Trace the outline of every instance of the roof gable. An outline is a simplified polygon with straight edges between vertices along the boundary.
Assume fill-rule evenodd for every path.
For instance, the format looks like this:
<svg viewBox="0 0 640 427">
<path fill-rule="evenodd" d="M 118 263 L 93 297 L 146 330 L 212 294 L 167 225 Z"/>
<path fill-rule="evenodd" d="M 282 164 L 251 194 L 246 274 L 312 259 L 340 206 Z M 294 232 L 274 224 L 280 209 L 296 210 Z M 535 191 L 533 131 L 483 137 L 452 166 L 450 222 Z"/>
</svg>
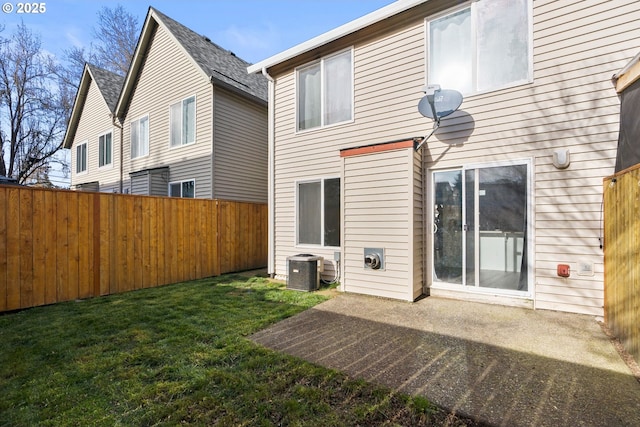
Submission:
<svg viewBox="0 0 640 427">
<path fill-rule="evenodd" d="M 120 75 L 98 67 L 88 63 L 88 69 L 104 98 L 111 112 L 113 113 L 117 104 L 118 99 L 124 83 L 124 77 Z"/>
<path fill-rule="evenodd" d="M 116 107 L 116 114 L 120 117 L 124 115 L 133 92 L 137 78 L 142 68 L 142 63 L 149 47 L 155 27 L 160 26 L 168 32 L 178 45 L 188 56 L 206 79 L 236 92 L 243 96 L 265 103 L 267 99 L 267 81 L 263 76 L 249 75 L 246 70 L 249 63 L 239 58 L 229 51 L 224 49 L 202 36 L 153 8 L 149 9 L 129 71 L 125 79 L 124 86 Z"/>
<path fill-rule="evenodd" d="M 63 140 L 63 147 L 68 149 L 72 146 L 90 86 L 93 81 L 103 98 L 110 113 L 114 113 L 115 109 L 124 81 L 124 77 L 109 71 L 100 68 L 92 64 L 86 63 L 84 67 L 83 71 L 74 102 L 71 115 Z"/>
</svg>

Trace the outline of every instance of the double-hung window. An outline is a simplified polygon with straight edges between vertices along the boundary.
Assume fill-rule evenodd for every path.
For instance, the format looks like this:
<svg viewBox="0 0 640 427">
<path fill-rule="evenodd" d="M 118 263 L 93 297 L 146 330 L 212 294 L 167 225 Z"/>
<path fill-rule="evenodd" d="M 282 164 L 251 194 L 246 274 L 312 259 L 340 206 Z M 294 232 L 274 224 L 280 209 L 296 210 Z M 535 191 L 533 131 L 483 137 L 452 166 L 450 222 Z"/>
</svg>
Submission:
<svg viewBox="0 0 640 427">
<path fill-rule="evenodd" d="M 169 197 L 195 198 L 195 180 L 186 180 L 184 181 L 169 182 Z"/>
<path fill-rule="evenodd" d="M 145 116 L 131 122 L 131 158 L 143 157 L 149 154 L 149 116 Z"/>
<path fill-rule="evenodd" d="M 301 245 L 316 245 L 330 247 L 340 247 L 340 178 L 334 178 L 310 181 L 298 182 L 297 187 L 297 243 Z"/>
<path fill-rule="evenodd" d="M 192 96 L 170 106 L 170 143 L 171 147 L 176 147 L 193 143 L 195 142 L 195 96 Z"/>
<path fill-rule="evenodd" d="M 87 172 L 87 143 L 86 142 L 79 144 L 76 148 L 76 173 L 78 174 Z"/>
<path fill-rule="evenodd" d="M 309 65 L 301 67 L 296 70 L 297 104 L 297 130 L 305 130 L 351 121 L 353 117 L 353 53 L 351 49 L 323 58 Z"/>
<path fill-rule="evenodd" d="M 109 132 L 99 136 L 98 152 L 99 150 L 99 167 L 103 167 L 112 165 L 113 144 L 112 143 L 112 134 L 113 133 Z"/>
<path fill-rule="evenodd" d="M 444 89 L 455 89 L 466 95 L 494 90 L 531 81 L 532 67 L 531 0 L 482 0 L 473 2 L 468 6 L 427 22 L 428 46 L 428 84 L 438 84 Z"/>
</svg>

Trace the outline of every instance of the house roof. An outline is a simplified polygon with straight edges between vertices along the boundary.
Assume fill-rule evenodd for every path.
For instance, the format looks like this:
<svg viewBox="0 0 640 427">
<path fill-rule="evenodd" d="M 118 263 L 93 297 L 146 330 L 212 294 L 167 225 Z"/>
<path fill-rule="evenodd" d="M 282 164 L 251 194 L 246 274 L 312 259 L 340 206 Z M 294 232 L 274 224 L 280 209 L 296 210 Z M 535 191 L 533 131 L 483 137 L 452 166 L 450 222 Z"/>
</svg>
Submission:
<svg viewBox="0 0 640 427">
<path fill-rule="evenodd" d="M 232 52 L 225 49 L 155 9 L 150 6 L 130 68 L 127 74 L 122 92 L 116 108 L 116 114 L 120 117 L 125 113 L 146 53 L 149 47 L 154 27 L 158 25 L 166 29 L 180 47 L 184 50 L 207 79 L 213 83 L 224 87 L 244 96 L 266 103 L 267 99 L 267 80 L 262 76 L 250 75 L 245 71 L 250 64 L 238 57 Z"/>
<path fill-rule="evenodd" d="M 617 92 L 620 93 L 624 91 L 628 87 L 640 78 L 640 53 L 638 53 L 626 66 L 617 73 L 613 75 L 612 80 Z"/>
<path fill-rule="evenodd" d="M 88 69 L 101 92 L 111 112 L 113 113 L 117 104 L 118 99 L 124 83 L 124 77 L 120 75 L 98 67 L 92 64 L 88 64 Z"/>
<path fill-rule="evenodd" d="M 80 83 L 76 95 L 71 115 L 63 141 L 63 148 L 71 148 L 80 118 L 89 89 L 91 81 L 95 82 L 108 108 L 110 113 L 114 112 L 125 78 L 117 74 L 98 67 L 92 64 L 86 63 L 84 67 Z"/>
<path fill-rule="evenodd" d="M 369 26 L 375 24 L 391 17 L 428 1 L 430 0 L 396 0 L 391 4 L 341 26 L 275 55 L 248 67 L 247 68 L 248 73 L 253 74 L 296 57 L 300 55 L 318 48 Z"/>
</svg>

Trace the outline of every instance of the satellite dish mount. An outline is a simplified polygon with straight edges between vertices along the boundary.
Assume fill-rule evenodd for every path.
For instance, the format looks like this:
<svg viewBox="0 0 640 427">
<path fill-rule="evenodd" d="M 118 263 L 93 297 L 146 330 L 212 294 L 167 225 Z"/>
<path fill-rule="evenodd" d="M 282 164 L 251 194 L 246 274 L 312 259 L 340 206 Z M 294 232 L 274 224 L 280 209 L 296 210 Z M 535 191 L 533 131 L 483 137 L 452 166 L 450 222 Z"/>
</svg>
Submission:
<svg viewBox="0 0 640 427">
<path fill-rule="evenodd" d="M 455 90 L 442 90 L 438 84 L 424 86 L 423 91 L 425 95 L 420 101 L 418 105 L 419 112 L 424 116 L 434 120 L 433 128 L 430 134 L 424 137 L 415 149 L 417 151 L 421 148 L 426 141 L 431 137 L 440 126 L 440 119 L 449 115 L 456 111 L 460 106 L 463 100 L 462 94 Z"/>
</svg>

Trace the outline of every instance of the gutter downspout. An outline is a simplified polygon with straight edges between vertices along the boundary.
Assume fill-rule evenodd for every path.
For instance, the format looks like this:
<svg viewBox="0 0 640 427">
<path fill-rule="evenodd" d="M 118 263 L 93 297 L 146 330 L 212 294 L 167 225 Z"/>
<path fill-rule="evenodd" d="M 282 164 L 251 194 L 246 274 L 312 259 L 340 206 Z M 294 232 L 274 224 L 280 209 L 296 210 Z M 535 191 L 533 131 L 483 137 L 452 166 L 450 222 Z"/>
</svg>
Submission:
<svg viewBox="0 0 640 427">
<path fill-rule="evenodd" d="M 271 278 L 275 276 L 275 190 L 275 122 L 275 80 L 268 74 L 266 67 L 262 67 L 262 74 L 268 81 L 268 176 L 269 174 L 268 183 L 268 260 L 267 271 Z"/>
<path fill-rule="evenodd" d="M 123 136 L 124 138 L 123 130 L 124 126 L 120 122 L 119 118 L 112 114 L 112 122 L 114 126 L 120 130 L 120 139 L 119 144 L 120 148 L 119 171 L 119 193 L 123 195 L 123 188 L 124 190 L 123 181 Z"/>
</svg>

